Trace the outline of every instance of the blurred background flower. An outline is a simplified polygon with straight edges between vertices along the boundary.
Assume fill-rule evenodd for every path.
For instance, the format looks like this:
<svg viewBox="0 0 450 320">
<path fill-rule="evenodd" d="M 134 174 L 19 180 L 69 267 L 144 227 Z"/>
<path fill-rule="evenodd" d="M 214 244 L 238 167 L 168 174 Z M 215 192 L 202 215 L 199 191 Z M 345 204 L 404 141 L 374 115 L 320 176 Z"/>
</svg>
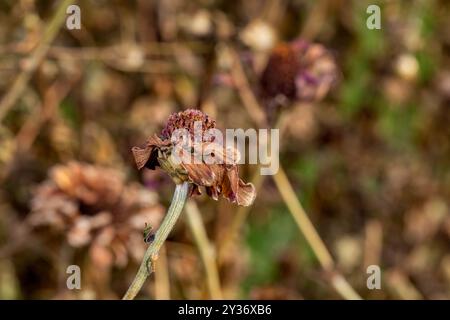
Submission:
<svg viewBox="0 0 450 320">
<path fill-rule="evenodd" d="M 137 184 L 126 184 L 123 176 L 120 171 L 76 162 L 70 162 L 66 165 L 57 165 L 51 169 L 49 179 L 39 185 L 31 201 L 31 213 L 28 217 L 28 222 L 33 229 L 49 228 L 44 234 L 58 233 L 66 237 L 67 243 L 74 248 L 89 247 L 88 251 L 94 264 L 101 269 L 115 265 L 123 268 L 128 262 L 129 256 L 138 261 L 145 250 L 145 246 L 143 242 L 142 231 L 146 222 L 156 230 L 163 216 L 164 209 L 158 202 L 158 195 Z"/>
</svg>

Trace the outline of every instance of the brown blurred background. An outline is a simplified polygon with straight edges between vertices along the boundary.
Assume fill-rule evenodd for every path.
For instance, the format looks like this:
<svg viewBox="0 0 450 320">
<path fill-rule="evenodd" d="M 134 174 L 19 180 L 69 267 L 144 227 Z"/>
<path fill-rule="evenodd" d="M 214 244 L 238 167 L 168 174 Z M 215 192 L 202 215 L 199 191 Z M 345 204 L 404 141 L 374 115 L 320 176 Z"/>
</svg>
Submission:
<svg viewBox="0 0 450 320">
<path fill-rule="evenodd" d="M 191 107 L 201 109 L 217 120 L 220 128 L 255 128 L 255 115 L 246 93 L 253 92 L 258 98 L 258 80 L 274 45 L 300 38 L 324 45 L 334 57 L 339 71 L 338 80 L 326 97 L 316 101 L 294 101 L 282 111 L 286 114 L 280 159 L 298 196 L 345 278 L 364 299 L 450 299 L 450 68 L 450 2 L 442 1 L 251 0 L 238 2 L 221 0 L 109 1 L 81 1 L 81 30 L 66 29 L 66 1 L 2 0 L 0 10 L 0 299 L 120 299 L 134 276 L 146 246 L 141 235 L 146 221 L 156 227 L 166 211 L 175 185 L 162 171 L 137 171 L 129 149 L 160 130 L 169 114 Z M 266 178 L 234 242 L 216 259 L 222 297 L 229 298 L 277 299 L 326 299 L 341 298 L 332 288 L 270 178 Z M 211 299 L 208 281 L 194 237 L 183 215 L 162 250 L 155 273 L 142 290 L 140 298 Z M 196 198 L 209 238 L 217 253 L 233 226 L 238 206 L 201 196 Z M 381 30 L 369 30 L 366 26 L 367 6 L 374 3 L 381 7 Z M 66 267 L 75 264 L 81 267 L 81 290 L 66 289 Z M 382 269 L 382 289 L 368 290 L 366 267 L 375 264 Z M 241 176 L 250 181 L 256 166 L 248 165 L 240 167 Z M 53 17 L 60 8 L 60 23 Z"/>
</svg>

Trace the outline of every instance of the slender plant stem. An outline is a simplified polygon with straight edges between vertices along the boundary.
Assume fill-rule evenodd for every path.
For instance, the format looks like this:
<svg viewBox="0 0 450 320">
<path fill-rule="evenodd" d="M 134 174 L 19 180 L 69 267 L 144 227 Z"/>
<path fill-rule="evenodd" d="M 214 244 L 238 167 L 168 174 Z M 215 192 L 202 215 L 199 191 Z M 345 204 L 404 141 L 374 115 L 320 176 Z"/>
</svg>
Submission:
<svg viewBox="0 0 450 320">
<path fill-rule="evenodd" d="M 288 207 L 290 212 L 298 226 L 300 231 L 304 236 L 325 272 L 330 276 L 330 282 L 337 292 L 345 299 L 362 299 L 341 274 L 336 272 L 334 260 L 324 244 L 298 199 L 285 173 L 281 164 L 278 173 L 273 176 L 276 185 L 284 201 Z M 242 102 L 251 118 L 260 129 L 268 126 L 267 121 L 259 115 L 263 109 L 254 93 L 250 87 L 249 83 L 238 57 L 231 47 L 230 51 L 233 53 L 234 71 L 232 75 L 237 85 L 237 89 L 240 95 Z M 241 211 L 236 217 L 231 230 L 233 232 L 240 229 L 248 213 L 247 211 Z M 223 257 L 222 253 L 226 250 L 226 247 L 233 238 L 230 236 L 225 243 L 219 250 L 219 258 Z M 285 128 L 282 124 L 284 120 L 282 115 L 277 121 L 276 127 Z M 261 186 L 263 181 L 259 181 Z M 265 179 L 262 176 L 261 180 Z"/>
<path fill-rule="evenodd" d="M 298 199 L 282 167 L 280 167 L 278 172 L 273 177 L 276 185 L 281 195 L 292 214 L 295 221 L 306 239 L 315 253 L 322 267 L 326 270 L 331 270 L 333 267 L 333 260 L 325 245 L 318 234 L 309 218 Z"/>
<path fill-rule="evenodd" d="M 223 263 L 227 256 L 230 252 L 230 249 L 235 241 L 239 238 L 241 230 L 243 226 L 252 207 L 253 206 L 240 206 L 237 211 L 232 221 L 230 226 L 224 236 L 221 240 L 218 247 L 218 262 L 219 266 Z M 259 173 L 260 167 L 258 164 L 255 170 L 250 181 L 254 186 L 256 191 L 260 190 L 263 183 L 266 177 Z"/>
<path fill-rule="evenodd" d="M 226 233 L 225 237 L 221 242 L 219 246 L 218 254 L 219 267 L 225 258 L 227 253 L 233 241 L 237 239 L 250 211 L 252 207 L 250 206 L 245 207 L 243 206 L 238 209 L 233 219 L 229 229 Z M 250 181 L 254 185 L 257 195 L 264 182 L 266 177 L 266 176 L 260 174 L 261 164 L 258 164 L 255 169 Z M 276 120 L 275 128 L 279 128 L 279 136 L 283 136 L 285 126 L 284 124 L 287 117 L 283 114 Z M 270 145 L 271 137 L 266 141 L 260 141 L 260 148 L 270 150 Z M 258 119 L 254 119 L 255 124 Z"/>
<path fill-rule="evenodd" d="M 166 245 L 163 245 L 159 252 L 159 257 L 155 265 L 155 280 L 154 284 L 155 294 L 155 300 L 170 300 L 170 280 L 168 264 L 167 251 Z"/>
<path fill-rule="evenodd" d="M 273 177 L 276 185 L 281 195 L 299 228 L 312 249 L 323 269 L 331 275 L 331 282 L 336 291 L 343 297 L 350 300 L 359 300 L 361 298 L 342 275 L 338 274 L 335 270 L 335 264 L 332 257 L 308 216 L 297 197 L 281 165 L 279 170 Z"/>
<path fill-rule="evenodd" d="M 219 277 L 214 249 L 211 243 L 208 239 L 204 224 L 200 212 L 196 203 L 190 200 L 186 204 L 185 208 L 188 223 L 196 243 L 205 269 L 208 288 L 212 299 L 222 299 L 222 293 L 221 291 Z"/>
<path fill-rule="evenodd" d="M 349 283 L 343 275 L 333 270 L 329 276 L 331 283 L 334 288 L 344 299 L 349 300 L 362 300 L 362 298 L 354 289 Z"/>
<path fill-rule="evenodd" d="M 157 258 L 158 253 L 161 247 L 167 238 L 169 234 L 179 217 L 186 202 L 187 197 L 189 193 L 190 186 L 186 181 L 182 184 L 177 184 L 172 200 L 171 204 L 163 221 L 155 235 L 155 238 L 148 248 L 144 256 L 138 271 L 132 283 L 123 298 L 123 300 L 132 300 L 137 295 L 147 278 L 154 270 L 154 262 Z"/>
<path fill-rule="evenodd" d="M 0 123 L 7 113 L 21 96 L 33 74 L 45 56 L 51 43 L 57 35 L 60 28 L 64 21 L 66 9 L 71 4 L 75 4 L 76 0 L 63 0 L 59 5 L 54 15 L 47 26 L 40 42 L 27 61 L 27 65 L 17 77 L 9 90 L 0 102 Z"/>
<path fill-rule="evenodd" d="M 266 117 L 263 110 L 260 105 L 253 92 L 246 76 L 238 54 L 232 46 L 228 46 L 228 49 L 231 56 L 233 65 L 230 71 L 236 87 L 245 108 L 252 119 L 259 128 L 263 128 L 267 126 L 266 121 Z"/>
</svg>

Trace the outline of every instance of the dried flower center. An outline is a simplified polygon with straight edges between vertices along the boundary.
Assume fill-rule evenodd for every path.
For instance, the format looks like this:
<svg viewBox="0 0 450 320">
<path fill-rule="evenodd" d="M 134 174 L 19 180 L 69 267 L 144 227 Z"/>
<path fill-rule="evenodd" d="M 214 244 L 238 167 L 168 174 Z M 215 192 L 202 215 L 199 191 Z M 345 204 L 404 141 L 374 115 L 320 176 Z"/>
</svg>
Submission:
<svg viewBox="0 0 450 320">
<path fill-rule="evenodd" d="M 194 137 L 195 122 L 203 124 L 201 130 L 203 135 L 209 129 L 213 129 L 217 126 L 214 120 L 204 113 L 198 110 L 191 109 L 187 109 L 187 110 L 180 112 L 172 114 L 169 118 L 164 129 L 162 130 L 161 137 L 163 139 L 170 139 L 175 130 L 180 129 L 184 129 L 188 130 L 191 137 Z"/>
<path fill-rule="evenodd" d="M 264 90 L 264 94 L 270 97 L 274 97 L 281 94 L 289 98 L 294 98 L 296 93 L 295 82 L 295 77 L 299 70 L 300 66 L 299 60 L 295 50 L 287 44 L 279 44 L 274 50 L 268 62 L 268 64 L 262 76 L 261 83 Z"/>
</svg>

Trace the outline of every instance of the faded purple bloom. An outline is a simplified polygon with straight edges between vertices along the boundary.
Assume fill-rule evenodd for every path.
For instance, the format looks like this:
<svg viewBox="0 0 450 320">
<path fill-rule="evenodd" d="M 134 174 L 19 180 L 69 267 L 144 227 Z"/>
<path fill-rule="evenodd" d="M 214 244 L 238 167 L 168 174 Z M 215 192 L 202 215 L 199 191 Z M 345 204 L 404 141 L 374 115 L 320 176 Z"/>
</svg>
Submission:
<svg viewBox="0 0 450 320">
<path fill-rule="evenodd" d="M 262 96 L 265 100 L 269 100 L 267 104 L 273 104 L 273 100 L 286 99 L 290 101 L 296 100 L 301 101 L 316 101 L 322 99 L 328 92 L 337 79 L 337 68 L 333 57 L 325 47 L 319 44 L 309 43 L 302 40 L 297 40 L 292 42 L 279 44 L 273 50 L 269 58 L 267 65 L 262 74 L 260 82 Z"/>
</svg>

